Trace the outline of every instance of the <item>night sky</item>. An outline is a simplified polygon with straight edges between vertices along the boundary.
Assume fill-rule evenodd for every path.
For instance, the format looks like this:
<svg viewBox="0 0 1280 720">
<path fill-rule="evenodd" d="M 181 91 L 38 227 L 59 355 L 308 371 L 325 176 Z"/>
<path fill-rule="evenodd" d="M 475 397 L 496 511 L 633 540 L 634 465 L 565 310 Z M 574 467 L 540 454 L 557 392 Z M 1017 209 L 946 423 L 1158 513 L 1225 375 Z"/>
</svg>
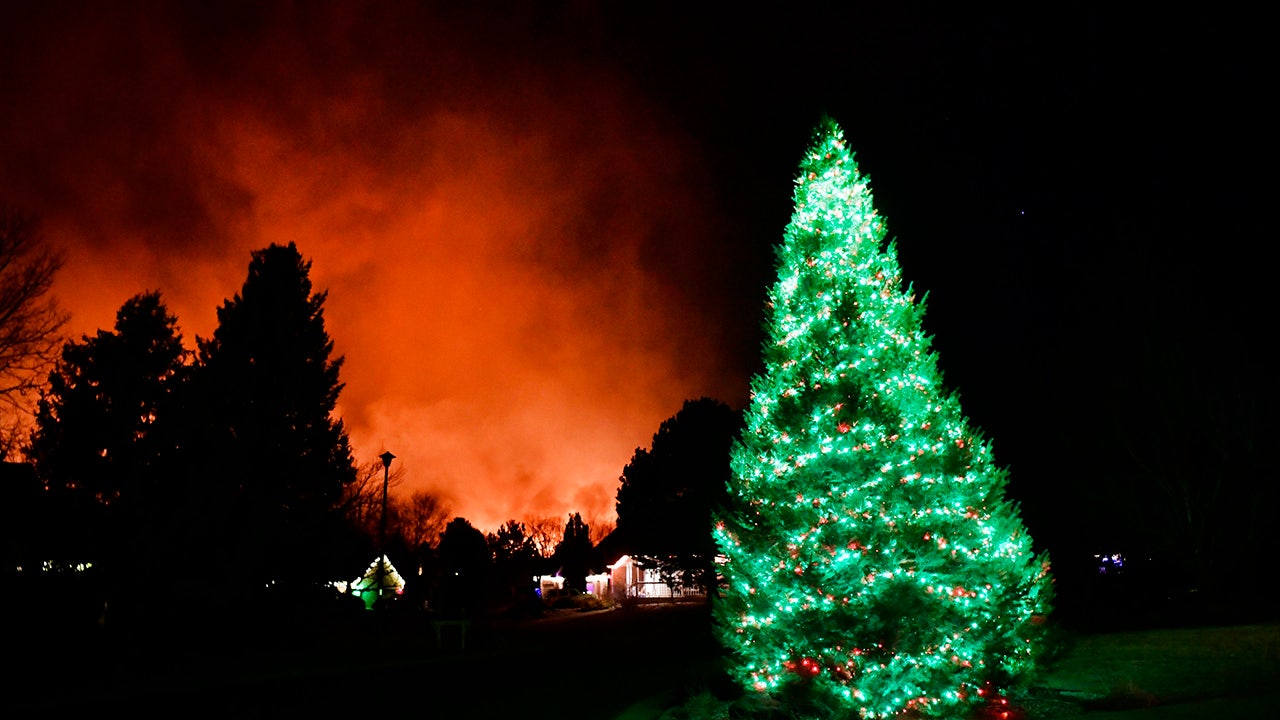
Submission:
<svg viewBox="0 0 1280 720">
<path fill-rule="evenodd" d="M 1194 454 L 1212 421 L 1202 408 L 1270 403 L 1276 393 L 1266 348 L 1273 323 L 1261 217 L 1274 94 L 1256 18 L 1206 14 L 1119 15 L 1082 3 L 1010 14 L 794 3 L 772 12 L 726 3 L 694 11 L 669 3 L 51 3 L 0 8 L 0 204 L 42 216 L 46 236 L 68 253 L 57 291 L 75 336 L 111 326 L 116 309 L 135 292 L 160 289 L 190 345 L 213 332 L 216 306 L 241 288 L 252 249 L 295 240 L 325 290 L 327 326 L 345 363 L 340 409 L 361 462 L 391 449 L 405 468 L 404 490 L 432 488 L 482 530 L 510 520 L 580 512 L 588 522 L 610 522 L 620 470 L 684 400 L 709 395 L 741 410 L 761 351 L 764 294 L 774 279 L 773 250 L 790 216 L 794 174 L 814 127 L 825 112 L 841 123 L 898 246 L 905 279 L 929 299 L 924 323 L 966 413 L 991 441 L 1034 535 L 1112 534 L 1135 505 L 1113 500 L 1153 458 L 1149 436 L 1178 445 L 1177 463 L 1206 462 L 1216 449 Z"/>
</svg>

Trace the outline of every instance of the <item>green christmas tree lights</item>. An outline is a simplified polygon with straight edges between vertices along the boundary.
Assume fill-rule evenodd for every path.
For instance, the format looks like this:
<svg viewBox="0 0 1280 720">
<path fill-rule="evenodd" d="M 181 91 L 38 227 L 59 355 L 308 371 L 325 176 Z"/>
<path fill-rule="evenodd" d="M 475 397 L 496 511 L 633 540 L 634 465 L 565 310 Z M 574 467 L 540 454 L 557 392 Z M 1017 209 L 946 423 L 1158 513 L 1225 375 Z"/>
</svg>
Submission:
<svg viewBox="0 0 1280 720">
<path fill-rule="evenodd" d="M 1052 593 L 1047 556 L 1036 556 L 1014 503 L 1005 498 L 1006 472 L 994 464 L 989 444 L 967 423 L 956 396 L 944 389 L 929 338 L 922 331 L 923 308 L 902 285 L 896 252 L 872 203 L 870 189 L 835 122 L 824 118 L 801 165 L 795 191 L 795 210 L 777 255 L 778 280 L 770 292 L 770 320 L 764 372 L 755 378 L 745 429 L 732 454 L 731 508 L 720 514 L 714 534 L 725 561 L 716 629 L 728 652 L 730 673 L 749 691 L 795 699 L 839 714 L 869 718 L 959 717 L 1003 691 L 1026 681 L 1034 669 Z"/>
</svg>

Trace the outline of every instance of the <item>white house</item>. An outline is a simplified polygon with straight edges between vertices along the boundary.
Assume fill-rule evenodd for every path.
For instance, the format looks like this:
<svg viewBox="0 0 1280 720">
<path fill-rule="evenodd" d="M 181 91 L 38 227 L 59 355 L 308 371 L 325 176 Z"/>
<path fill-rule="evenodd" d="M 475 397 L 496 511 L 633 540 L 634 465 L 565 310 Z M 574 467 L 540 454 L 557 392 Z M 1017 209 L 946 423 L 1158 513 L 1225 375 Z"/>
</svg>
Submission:
<svg viewBox="0 0 1280 720">
<path fill-rule="evenodd" d="M 606 573 L 590 574 L 586 576 L 586 587 L 587 593 L 602 598 L 609 598 L 612 594 L 612 574 L 607 572 Z"/>
<path fill-rule="evenodd" d="M 644 567 L 634 558 L 629 555 L 623 555 L 614 563 L 609 565 L 612 590 L 617 600 L 631 600 L 643 602 L 676 601 L 698 601 L 705 600 L 705 592 L 701 587 L 689 585 L 670 586 L 663 581 L 657 569 Z"/>
<path fill-rule="evenodd" d="M 561 598 L 567 596 L 567 592 L 565 589 L 565 578 L 557 573 L 556 575 L 547 575 L 535 576 L 534 579 L 538 584 L 537 593 L 542 600 L 549 605 Z"/>
</svg>

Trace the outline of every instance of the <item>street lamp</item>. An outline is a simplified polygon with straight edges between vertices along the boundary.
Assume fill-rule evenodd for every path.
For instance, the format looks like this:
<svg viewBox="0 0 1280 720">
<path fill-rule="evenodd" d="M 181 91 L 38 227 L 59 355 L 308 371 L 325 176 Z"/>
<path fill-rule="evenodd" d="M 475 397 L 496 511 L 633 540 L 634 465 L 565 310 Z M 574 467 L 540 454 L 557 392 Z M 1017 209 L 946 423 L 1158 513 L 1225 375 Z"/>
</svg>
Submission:
<svg viewBox="0 0 1280 720">
<path fill-rule="evenodd" d="M 384 468 L 384 480 L 378 549 L 379 555 L 377 573 L 377 599 L 381 599 L 383 591 L 386 559 L 385 552 L 385 542 L 387 498 L 389 479 L 389 468 L 392 461 L 395 457 L 389 450 L 379 455 Z"/>
</svg>

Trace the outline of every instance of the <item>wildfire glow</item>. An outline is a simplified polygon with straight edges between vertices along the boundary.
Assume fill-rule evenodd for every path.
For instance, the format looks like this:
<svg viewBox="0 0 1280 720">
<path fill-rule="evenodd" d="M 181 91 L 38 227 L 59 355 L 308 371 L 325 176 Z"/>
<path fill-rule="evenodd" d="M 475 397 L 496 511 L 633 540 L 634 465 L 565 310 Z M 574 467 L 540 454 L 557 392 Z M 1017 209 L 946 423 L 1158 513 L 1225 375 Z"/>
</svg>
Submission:
<svg viewBox="0 0 1280 720">
<path fill-rule="evenodd" d="M 327 290 L 326 324 L 345 362 L 340 410 L 361 461 L 390 448 L 406 472 L 404 490 L 435 489 L 476 526 L 490 530 L 506 520 L 580 512 L 586 521 L 611 521 L 618 476 L 632 454 L 688 398 L 709 395 L 737 405 L 746 379 L 720 366 L 720 327 L 692 294 L 719 270 L 715 257 L 697 256 L 689 239 L 708 234 L 701 161 L 685 136 L 606 66 L 524 56 L 520 25 L 456 26 L 421 9 L 398 8 L 370 14 L 333 5 L 301 19 L 296 11 L 267 4 L 244 27 L 219 25 L 201 9 L 152 14 L 139 9 L 88 9 L 72 18 L 34 12 L 21 72 L 0 81 L 0 88 L 23 99 L 24 112 L 0 117 L 0 199 L 41 216 L 46 236 L 69 251 L 56 293 L 72 317 L 72 337 L 110 327 L 116 310 L 131 294 L 160 289 L 190 345 L 213 332 L 216 306 L 240 289 L 252 250 L 294 240 L 312 265 L 314 287 Z"/>
</svg>

